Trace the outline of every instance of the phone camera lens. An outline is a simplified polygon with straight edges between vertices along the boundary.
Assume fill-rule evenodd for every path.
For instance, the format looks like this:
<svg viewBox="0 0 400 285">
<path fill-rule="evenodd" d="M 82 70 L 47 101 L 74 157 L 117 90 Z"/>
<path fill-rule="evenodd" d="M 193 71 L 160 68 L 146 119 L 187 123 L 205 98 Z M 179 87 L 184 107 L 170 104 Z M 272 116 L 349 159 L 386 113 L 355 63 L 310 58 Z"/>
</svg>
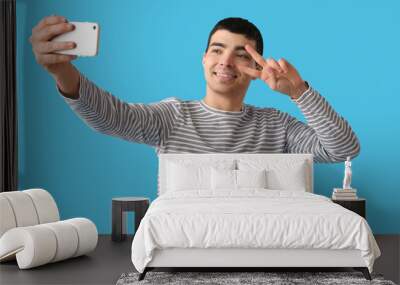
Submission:
<svg viewBox="0 0 400 285">
<path fill-rule="evenodd" d="M 93 26 L 93 30 L 97 29 L 96 28 L 96 26 Z"/>
</svg>

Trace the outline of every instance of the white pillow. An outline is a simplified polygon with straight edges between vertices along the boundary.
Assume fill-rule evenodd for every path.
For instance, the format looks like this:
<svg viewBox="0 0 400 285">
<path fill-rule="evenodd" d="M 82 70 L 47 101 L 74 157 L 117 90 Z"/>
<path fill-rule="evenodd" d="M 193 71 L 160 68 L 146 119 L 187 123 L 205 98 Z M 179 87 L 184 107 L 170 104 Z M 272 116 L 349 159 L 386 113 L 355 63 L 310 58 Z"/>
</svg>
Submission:
<svg viewBox="0 0 400 285">
<path fill-rule="evenodd" d="M 304 171 L 303 166 L 301 166 L 291 169 L 287 169 L 283 171 L 275 169 L 267 171 L 267 175 L 268 187 L 269 189 L 278 190 L 306 191 L 308 183 L 307 182 L 307 178 Z"/>
<path fill-rule="evenodd" d="M 235 190 L 236 188 L 236 170 L 222 169 L 218 169 L 212 168 L 211 171 L 211 189 L 214 190 Z"/>
<path fill-rule="evenodd" d="M 209 161 L 201 163 L 192 163 L 186 160 L 182 161 L 169 161 L 166 168 L 167 176 L 166 181 L 167 191 L 174 191 L 197 190 L 211 190 L 211 168 L 220 169 L 234 169 L 235 165 L 235 160 L 224 161 Z"/>
<path fill-rule="evenodd" d="M 267 188 L 267 173 L 265 169 L 260 169 L 262 170 L 236 170 L 237 178 L 237 188 Z"/>
<path fill-rule="evenodd" d="M 214 167 L 211 171 L 211 190 L 239 190 L 243 188 L 266 188 L 267 184 L 266 172 L 265 169 L 259 170 L 253 170 L 249 171 L 243 170 L 234 170 L 214 169 Z"/>
<path fill-rule="evenodd" d="M 167 180 L 167 187 L 168 191 L 179 191 L 199 189 L 205 189 L 210 188 L 209 179 L 207 179 L 209 169 L 203 167 L 187 166 L 182 165 L 174 163 L 170 163 L 167 170 L 168 175 Z"/>
<path fill-rule="evenodd" d="M 308 175 L 310 171 L 308 163 L 305 161 L 270 161 L 254 160 L 250 161 L 242 160 L 238 160 L 238 168 L 241 170 L 259 170 L 266 169 L 267 183 L 267 187 L 265 188 L 276 190 L 284 190 L 301 191 L 305 191 L 311 187 L 310 184 L 311 182 Z"/>
</svg>

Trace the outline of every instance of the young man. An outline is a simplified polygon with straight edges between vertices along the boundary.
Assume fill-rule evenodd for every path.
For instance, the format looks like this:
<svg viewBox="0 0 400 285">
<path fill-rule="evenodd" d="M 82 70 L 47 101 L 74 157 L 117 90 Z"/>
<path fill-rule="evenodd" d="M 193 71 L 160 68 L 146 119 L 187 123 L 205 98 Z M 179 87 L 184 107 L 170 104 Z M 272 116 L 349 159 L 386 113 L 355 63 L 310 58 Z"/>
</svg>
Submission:
<svg viewBox="0 0 400 285">
<path fill-rule="evenodd" d="M 177 98 L 169 98 L 153 104 L 130 104 L 122 101 L 98 87 L 78 71 L 70 62 L 75 57 L 52 53 L 58 50 L 74 47 L 74 43 L 54 43 L 49 41 L 55 36 L 72 30 L 73 26 L 63 17 L 52 16 L 43 19 L 33 30 L 30 40 L 37 60 L 54 78 L 59 90 L 73 110 L 91 127 L 100 132 L 134 142 L 147 144 L 155 147 L 158 153 L 312 153 L 316 162 L 339 162 L 358 155 L 360 148 L 357 138 L 346 121 L 337 114 L 322 96 L 305 82 L 294 67 L 285 60 L 264 59 L 261 55 L 263 51 L 263 41 L 260 32 L 252 23 L 240 18 L 227 18 L 218 22 L 211 32 L 202 63 L 207 84 L 205 98 L 200 101 L 184 101 Z M 288 114 L 272 108 L 260 108 L 243 103 L 250 82 L 258 77 L 272 89 L 288 96 L 302 111 L 309 124 L 304 124 Z"/>
</svg>

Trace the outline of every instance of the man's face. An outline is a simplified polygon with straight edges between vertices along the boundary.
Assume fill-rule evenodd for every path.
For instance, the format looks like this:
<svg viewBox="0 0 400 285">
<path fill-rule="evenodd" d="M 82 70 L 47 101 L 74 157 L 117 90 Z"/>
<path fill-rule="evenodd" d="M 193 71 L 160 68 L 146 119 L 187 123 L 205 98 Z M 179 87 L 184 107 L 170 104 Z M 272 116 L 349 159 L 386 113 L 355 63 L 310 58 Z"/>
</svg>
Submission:
<svg viewBox="0 0 400 285">
<path fill-rule="evenodd" d="M 226 30 L 217 30 L 211 37 L 209 46 L 207 51 L 203 57 L 203 64 L 206 82 L 209 88 L 214 92 L 227 95 L 241 93 L 245 93 L 252 78 L 239 70 L 237 66 L 241 65 L 255 68 L 255 62 L 243 47 L 248 44 L 255 48 L 256 44 L 254 40 L 249 40 L 243 35 L 232 33 Z"/>
</svg>

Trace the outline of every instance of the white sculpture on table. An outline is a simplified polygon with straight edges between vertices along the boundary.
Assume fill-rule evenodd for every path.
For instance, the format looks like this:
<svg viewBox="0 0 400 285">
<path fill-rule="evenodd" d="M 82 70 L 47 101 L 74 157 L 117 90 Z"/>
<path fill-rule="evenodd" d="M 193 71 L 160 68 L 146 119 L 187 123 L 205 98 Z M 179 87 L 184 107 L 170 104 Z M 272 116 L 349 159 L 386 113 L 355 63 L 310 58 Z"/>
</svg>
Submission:
<svg viewBox="0 0 400 285">
<path fill-rule="evenodd" d="M 345 162 L 345 168 L 343 184 L 343 189 L 352 189 L 351 184 L 352 175 L 351 164 L 350 157 L 347 157 L 347 160 Z"/>
</svg>

